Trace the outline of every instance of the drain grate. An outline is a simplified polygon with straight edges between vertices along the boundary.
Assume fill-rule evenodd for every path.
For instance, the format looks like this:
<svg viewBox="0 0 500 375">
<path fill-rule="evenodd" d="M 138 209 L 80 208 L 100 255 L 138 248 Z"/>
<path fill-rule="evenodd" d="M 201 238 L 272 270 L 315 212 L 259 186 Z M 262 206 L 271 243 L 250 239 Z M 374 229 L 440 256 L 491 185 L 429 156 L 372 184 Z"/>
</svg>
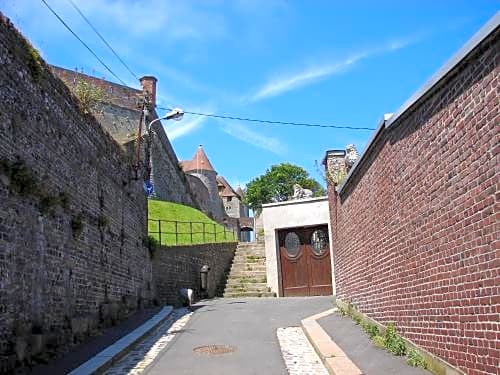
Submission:
<svg viewBox="0 0 500 375">
<path fill-rule="evenodd" d="M 213 355 L 221 355 L 231 353 L 236 351 L 236 347 L 228 345 L 206 345 L 204 346 L 200 346 L 193 349 L 194 352 L 198 354 Z"/>
</svg>

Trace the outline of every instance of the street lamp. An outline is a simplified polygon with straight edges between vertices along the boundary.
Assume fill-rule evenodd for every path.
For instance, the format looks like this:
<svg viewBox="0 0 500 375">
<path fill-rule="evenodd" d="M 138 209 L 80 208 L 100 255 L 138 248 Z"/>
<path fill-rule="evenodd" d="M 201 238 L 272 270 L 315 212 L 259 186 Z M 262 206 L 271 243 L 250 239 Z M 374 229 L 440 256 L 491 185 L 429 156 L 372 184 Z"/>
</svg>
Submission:
<svg viewBox="0 0 500 375">
<path fill-rule="evenodd" d="M 155 122 L 162 120 L 172 120 L 179 121 L 183 118 L 184 112 L 182 109 L 178 108 L 173 108 L 175 109 L 170 110 L 167 114 L 161 117 L 155 119 L 150 122 L 147 128 L 148 136 L 150 135 L 151 127 Z"/>
<path fill-rule="evenodd" d="M 152 125 L 156 122 L 163 120 L 171 120 L 180 121 L 184 115 L 184 111 L 179 108 L 174 108 L 165 115 L 157 118 L 153 120 L 148 124 L 147 129 L 147 140 L 146 153 L 147 169 L 146 174 L 144 180 L 144 189 L 148 197 L 154 195 L 154 189 L 152 181 L 150 180 L 151 176 L 151 158 L 152 132 Z"/>
</svg>

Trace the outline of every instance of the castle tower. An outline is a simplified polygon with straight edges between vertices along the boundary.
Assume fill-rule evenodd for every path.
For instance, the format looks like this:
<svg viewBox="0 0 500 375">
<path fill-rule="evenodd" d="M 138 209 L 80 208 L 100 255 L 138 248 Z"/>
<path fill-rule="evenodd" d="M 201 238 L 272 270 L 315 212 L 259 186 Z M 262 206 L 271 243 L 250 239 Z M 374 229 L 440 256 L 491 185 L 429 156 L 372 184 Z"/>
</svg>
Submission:
<svg viewBox="0 0 500 375">
<path fill-rule="evenodd" d="M 215 219 L 220 221 L 224 218 L 224 213 L 221 201 L 218 192 L 218 187 L 216 178 L 217 174 L 207 157 L 201 145 L 200 145 L 196 151 L 192 159 L 187 161 L 182 161 L 182 167 L 185 173 L 194 176 L 201 180 L 208 190 L 210 199 L 208 206 L 210 207 L 210 211 Z"/>
</svg>

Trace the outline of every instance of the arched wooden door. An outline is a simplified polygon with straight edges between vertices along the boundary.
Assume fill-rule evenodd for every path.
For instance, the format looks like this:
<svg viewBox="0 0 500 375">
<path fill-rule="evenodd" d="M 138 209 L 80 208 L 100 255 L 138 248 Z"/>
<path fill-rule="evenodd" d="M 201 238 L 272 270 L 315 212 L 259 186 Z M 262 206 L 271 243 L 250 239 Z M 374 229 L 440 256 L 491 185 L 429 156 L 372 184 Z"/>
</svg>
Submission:
<svg viewBox="0 0 500 375">
<path fill-rule="evenodd" d="M 332 295 L 331 264 L 329 247 L 328 228 L 325 224 L 324 226 L 305 228 L 294 228 L 278 231 L 280 263 L 281 267 L 281 290 L 283 296 L 299 296 Z"/>
</svg>

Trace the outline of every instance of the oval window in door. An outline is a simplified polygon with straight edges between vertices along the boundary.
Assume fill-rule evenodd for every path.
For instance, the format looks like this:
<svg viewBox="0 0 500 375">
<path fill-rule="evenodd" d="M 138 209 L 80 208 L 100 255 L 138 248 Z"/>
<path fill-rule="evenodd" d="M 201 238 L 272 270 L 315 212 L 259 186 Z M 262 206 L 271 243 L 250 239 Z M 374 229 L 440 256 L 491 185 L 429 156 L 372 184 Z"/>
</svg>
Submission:
<svg viewBox="0 0 500 375">
<path fill-rule="evenodd" d="M 298 235 L 294 232 L 290 232 L 286 234 L 285 239 L 285 243 L 284 243 L 287 253 L 290 257 L 295 257 L 298 255 L 300 247 L 300 239 Z"/>
<path fill-rule="evenodd" d="M 311 236 L 311 245 L 313 250 L 316 255 L 320 255 L 324 254 L 327 249 L 328 241 L 328 235 L 326 231 L 321 229 L 318 229 L 313 232 Z"/>
</svg>

